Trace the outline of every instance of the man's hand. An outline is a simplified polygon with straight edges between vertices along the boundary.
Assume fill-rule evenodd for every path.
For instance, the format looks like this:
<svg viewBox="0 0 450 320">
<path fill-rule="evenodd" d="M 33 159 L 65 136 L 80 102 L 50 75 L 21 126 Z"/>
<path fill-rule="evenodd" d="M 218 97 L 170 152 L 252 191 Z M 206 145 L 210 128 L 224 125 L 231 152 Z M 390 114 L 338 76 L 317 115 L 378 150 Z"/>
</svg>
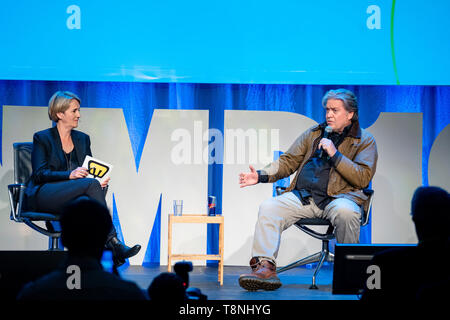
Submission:
<svg viewBox="0 0 450 320">
<path fill-rule="evenodd" d="M 337 150 L 332 141 L 326 138 L 322 138 L 318 146 L 318 149 L 322 148 L 327 153 L 329 157 L 333 157 L 335 154 Z"/>
<path fill-rule="evenodd" d="M 258 183 L 258 174 L 254 168 L 254 167 L 250 165 L 249 167 L 250 169 L 250 173 L 240 173 L 239 176 L 239 180 L 240 188 L 246 187 L 247 186 L 254 185 Z"/>
<path fill-rule="evenodd" d="M 82 167 L 79 167 L 75 169 L 70 173 L 69 179 L 74 179 L 85 178 L 88 174 L 88 172 L 86 168 Z"/>
</svg>

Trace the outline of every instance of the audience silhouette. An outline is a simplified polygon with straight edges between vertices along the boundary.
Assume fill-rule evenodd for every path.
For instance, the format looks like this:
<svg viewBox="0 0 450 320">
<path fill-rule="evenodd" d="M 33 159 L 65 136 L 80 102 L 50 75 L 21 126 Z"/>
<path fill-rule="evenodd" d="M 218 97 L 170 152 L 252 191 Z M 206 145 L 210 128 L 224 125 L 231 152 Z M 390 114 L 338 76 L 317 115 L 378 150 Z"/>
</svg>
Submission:
<svg viewBox="0 0 450 320">
<path fill-rule="evenodd" d="M 184 283 L 181 277 L 174 273 L 167 272 L 163 272 L 154 278 L 152 282 L 148 288 L 148 295 L 150 300 L 157 301 L 173 303 L 179 303 L 187 300 Z"/>
<path fill-rule="evenodd" d="M 83 195 L 66 206 L 62 212 L 60 221 L 61 227 L 61 239 L 63 244 L 68 250 L 68 259 L 60 268 L 26 285 L 19 293 L 17 300 L 145 300 L 144 294 L 135 283 L 123 280 L 118 276 L 104 270 L 101 264 L 101 260 L 107 238 L 112 226 L 112 221 L 109 211 L 104 205 Z"/>
<path fill-rule="evenodd" d="M 449 193 L 441 188 L 432 186 L 416 188 L 411 203 L 411 213 L 419 242 L 417 246 L 387 250 L 375 255 L 371 263 L 380 267 L 380 289 L 366 289 L 362 296 L 363 301 L 421 301 L 425 300 L 434 301 L 442 301 L 448 298 L 448 287 L 450 279 L 448 271 L 442 264 L 446 262 L 446 257 L 450 250 L 449 240 L 450 234 L 450 200 Z"/>
</svg>

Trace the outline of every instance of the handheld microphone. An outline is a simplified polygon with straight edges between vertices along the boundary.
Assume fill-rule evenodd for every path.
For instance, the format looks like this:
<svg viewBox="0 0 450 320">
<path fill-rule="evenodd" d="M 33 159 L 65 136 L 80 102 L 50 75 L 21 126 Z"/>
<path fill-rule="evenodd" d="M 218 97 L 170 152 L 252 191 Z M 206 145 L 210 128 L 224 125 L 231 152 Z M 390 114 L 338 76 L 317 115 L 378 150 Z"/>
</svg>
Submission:
<svg viewBox="0 0 450 320">
<path fill-rule="evenodd" d="M 332 132 L 332 128 L 330 126 L 326 126 L 325 128 L 325 132 L 323 138 L 328 138 L 329 134 Z M 323 156 L 323 147 L 320 152 L 319 158 L 322 158 Z"/>
</svg>

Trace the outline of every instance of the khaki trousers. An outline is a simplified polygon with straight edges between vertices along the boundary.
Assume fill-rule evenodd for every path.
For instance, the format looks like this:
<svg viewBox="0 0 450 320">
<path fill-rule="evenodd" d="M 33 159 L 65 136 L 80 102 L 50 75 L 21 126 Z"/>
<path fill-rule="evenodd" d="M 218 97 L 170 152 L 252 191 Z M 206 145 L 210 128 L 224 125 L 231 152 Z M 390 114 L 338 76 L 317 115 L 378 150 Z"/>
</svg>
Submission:
<svg viewBox="0 0 450 320">
<path fill-rule="evenodd" d="M 349 199 L 341 198 L 336 199 L 331 202 L 322 210 L 318 208 L 312 199 L 308 205 L 303 205 L 297 196 L 290 191 L 279 196 L 265 200 L 259 207 L 258 219 L 255 228 L 252 252 L 252 257 L 258 257 L 267 259 L 275 263 L 278 253 L 281 237 L 281 233 L 302 218 L 320 218 L 330 220 L 335 229 L 336 241 L 339 243 L 359 243 L 361 209 L 358 205 Z"/>
</svg>

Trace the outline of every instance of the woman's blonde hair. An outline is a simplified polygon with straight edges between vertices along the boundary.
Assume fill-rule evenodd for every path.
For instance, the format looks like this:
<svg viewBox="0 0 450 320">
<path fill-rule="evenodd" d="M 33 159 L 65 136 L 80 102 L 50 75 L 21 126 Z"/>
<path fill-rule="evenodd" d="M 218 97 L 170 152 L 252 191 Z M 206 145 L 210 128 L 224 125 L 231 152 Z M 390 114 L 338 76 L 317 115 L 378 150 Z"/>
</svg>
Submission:
<svg viewBox="0 0 450 320">
<path fill-rule="evenodd" d="M 48 110 L 48 114 L 51 121 L 57 122 L 60 119 L 57 117 L 57 113 L 61 112 L 63 113 L 69 108 L 71 100 L 76 100 L 81 105 L 81 99 L 75 94 L 68 91 L 58 91 L 52 95 L 49 101 Z"/>
</svg>

